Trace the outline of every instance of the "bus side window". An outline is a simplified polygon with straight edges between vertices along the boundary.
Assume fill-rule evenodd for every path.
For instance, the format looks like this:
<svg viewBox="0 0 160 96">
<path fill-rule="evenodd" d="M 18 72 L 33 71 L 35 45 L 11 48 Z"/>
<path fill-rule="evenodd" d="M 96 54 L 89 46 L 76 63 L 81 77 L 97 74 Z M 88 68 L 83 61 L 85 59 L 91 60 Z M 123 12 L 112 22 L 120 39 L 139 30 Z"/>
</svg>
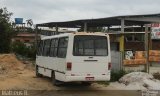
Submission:
<svg viewBox="0 0 160 96">
<path fill-rule="evenodd" d="M 44 43 L 44 47 L 43 56 L 49 56 L 50 43 L 50 42 L 49 38 L 48 40 L 45 40 Z"/>
<path fill-rule="evenodd" d="M 41 41 L 38 41 L 37 44 L 38 48 L 37 46 L 36 56 L 37 54 L 39 57 L 40 53 L 40 45 Z"/>
<path fill-rule="evenodd" d="M 60 38 L 58 44 L 58 52 L 57 57 L 64 58 L 66 57 L 67 51 L 68 41 L 68 37 L 62 37 L 64 38 Z"/>
<path fill-rule="evenodd" d="M 58 43 L 58 39 L 56 38 L 57 39 L 53 39 L 51 40 L 50 53 L 51 58 L 52 57 L 56 57 L 57 55 L 57 51 Z"/>
<path fill-rule="evenodd" d="M 43 52 L 43 42 L 45 42 L 41 40 L 39 43 L 38 50 L 37 51 L 37 55 L 41 56 Z"/>
<path fill-rule="evenodd" d="M 46 40 L 43 41 L 43 45 L 42 49 L 43 51 L 42 52 L 42 56 L 45 56 L 45 50 Z"/>
<path fill-rule="evenodd" d="M 50 44 L 51 40 L 49 39 L 47 40 L 46 49 L 46 56 L 49 56 L 50 50 Z"/>
<path fill-rule="evenodd" d="M 52 39 L 51 42 L 50 51 L 50 55 L 51 57 L 55 57 L 54 54 L 54 47 L 55 39 Z"/>
<path fill-rule="evenodd" d="M 58 44 L 58 37 L 57 39 L 56 37 L 55 42 L 54 54 L 55 58 L 57 56 Z"/>
</svg>

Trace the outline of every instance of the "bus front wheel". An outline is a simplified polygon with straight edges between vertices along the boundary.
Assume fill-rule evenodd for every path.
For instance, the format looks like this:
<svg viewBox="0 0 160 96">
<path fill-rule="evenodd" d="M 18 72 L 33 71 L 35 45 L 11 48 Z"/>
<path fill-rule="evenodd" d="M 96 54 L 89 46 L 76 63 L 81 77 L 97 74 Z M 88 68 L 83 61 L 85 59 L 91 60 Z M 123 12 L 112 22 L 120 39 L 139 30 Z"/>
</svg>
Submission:
<svg viewBox="0 0 160 96">
<path fill-rule="evenodd" d="M 38 71 L 38 65 L 36 65 L 36 76 L 38 77 L 42 77 L 42 73 L 41 75 Z"/>
</svg>

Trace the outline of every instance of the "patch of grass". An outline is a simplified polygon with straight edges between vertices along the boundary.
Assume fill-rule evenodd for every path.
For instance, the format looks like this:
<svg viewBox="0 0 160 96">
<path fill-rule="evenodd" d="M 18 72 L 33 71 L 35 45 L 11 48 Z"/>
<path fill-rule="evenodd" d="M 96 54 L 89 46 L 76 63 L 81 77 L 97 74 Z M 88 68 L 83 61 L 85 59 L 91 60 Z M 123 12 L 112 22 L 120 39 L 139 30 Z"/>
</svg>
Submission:
<svg viewBox="0 0 160 96">
<path fill-rule="evenodd" d="M 127 74 L 127 72 L 123 70 L 121 70 L 116 72 L 112 71 L 111 72 L 111 80 L 109 81 L 101 81 L 96 83 L 101 84 L 107 86 L 111 83 L 109 82 L 114 82 L 119 80 L 120 78 L 126 74 Z"/>
<path fill-rule="evenodd" d="M 96 83 L 107 86 L 111 83 L 108 81 L 100 81 Z"/>
<path fill-rule="evenodd" d="M 126 74 L 127 74 L 127 72 L 123 70 L 121 70 L 116 72 L 112 71 L 111 72 L 111 80 L 109 81 L 113 81 L 111 82 L 116 81 L 117 81 L 123 76 Z"/>
</svg>

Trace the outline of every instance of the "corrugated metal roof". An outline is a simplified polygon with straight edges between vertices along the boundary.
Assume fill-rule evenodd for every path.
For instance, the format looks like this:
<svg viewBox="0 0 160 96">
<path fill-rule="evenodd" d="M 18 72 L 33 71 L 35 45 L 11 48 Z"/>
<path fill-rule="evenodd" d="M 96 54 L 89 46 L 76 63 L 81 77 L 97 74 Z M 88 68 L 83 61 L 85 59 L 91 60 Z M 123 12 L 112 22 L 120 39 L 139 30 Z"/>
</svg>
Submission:
<svg viewBox="0 0 160 96">
<path fill-rule="evenodd" d="M 88 27 L 99 27 L 110 26 L 117 25 L 121 25 L 121 18 L 145 18 L 143 17 L 154 18 L 154 17 L 158 18 L 156 17 L 160 18 L 160 14 L 148 14 L 144 15 L 132 15 L 118 16 L 110 17 L 102 18 L 92 19 L 88 19 L 76 20 L 72 21 L 56 22 L 51 22 L 39 24 L 37 24 L 37 26 L 42 27 L 57 27 L 55 26 L 62 27 L 77 28 L 84 26 L 84 22 L 86 22 Z M 136 25 L 142 25 L 147 24 L 152 22 L 149 21 L 139 21 L 129 20 L 125 20 L 125 25 L 129 26 Z"/>
</svg>

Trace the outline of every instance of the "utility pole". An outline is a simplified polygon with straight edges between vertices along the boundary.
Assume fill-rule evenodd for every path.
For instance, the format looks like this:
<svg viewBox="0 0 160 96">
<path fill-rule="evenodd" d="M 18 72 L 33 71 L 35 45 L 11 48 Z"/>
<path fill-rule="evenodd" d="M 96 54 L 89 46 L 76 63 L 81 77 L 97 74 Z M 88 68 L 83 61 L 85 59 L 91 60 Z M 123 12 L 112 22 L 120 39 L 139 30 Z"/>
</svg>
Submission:
<svg viewBox="0 0 160 96">
<path fill-rule="evenodd" d="M 56 24 L 55 30 L 56 28 L 56 33 L 55 33 L 57 36 L 58 32 L 58 25 Z"/>
<path fill-rule="evenodd" d="M 38 26 L 36 24 L 35 31 L 35 47 L 37 50 L 38 43 L 37 45 L 38 41 L 37 43 L 38 39 Z"/>
<path fill-rule="evenodd" d="M 149 59 L 149 37 L 148 32 L 149 34 L 148 25 L 146 23 L 145 28 L 145 53 L 146 61 L 145 72 L 148 72 L 149 74 L 149 66 L 150 68 Z"/>
<path fill-rule="evenodd" d="M 123 18 L 121 18 L 121 33 L 122 33 L 119 39 L 120 45 L 119 43 L 120 47 L 119 45 L 119 50 L 122 54 L 122 62 L 124 59 L 124 55 L 125 51 L 124 46 L 124 34 L 123 34 L 125 30 L 125 19 Z M 123 61 L 122 63 L 121 61 L 122 67 L 123 70 L 124 68 Z"/>
<path fill-rule="evenodd" d="M 87 30 L 88 25 L 87 27 L 87 22 L 84 22 L 84 32 L 87 32 L 88 28 Z"/>
</svg>

